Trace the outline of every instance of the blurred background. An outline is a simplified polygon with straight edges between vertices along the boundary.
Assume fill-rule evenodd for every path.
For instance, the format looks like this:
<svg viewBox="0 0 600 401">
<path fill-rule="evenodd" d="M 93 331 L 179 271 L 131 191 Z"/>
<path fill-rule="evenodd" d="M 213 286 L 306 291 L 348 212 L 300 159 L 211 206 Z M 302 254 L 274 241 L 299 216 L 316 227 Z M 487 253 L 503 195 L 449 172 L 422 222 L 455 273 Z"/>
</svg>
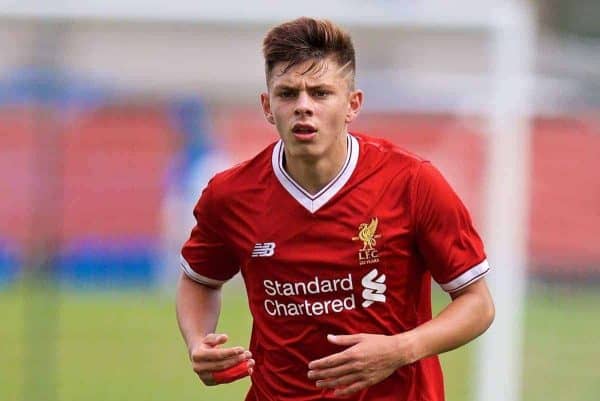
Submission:
<svg viewBox="0 0 600 401">
<path fill-rule="evenodd" d="M 173 302 L 180 247 L 194 223 L 192 209 L 205 183 L 215 173 L 252 156 L 278 136 L 263 119 L 257 96 L 265 89 L 261 42 L 266 31 L 274 24 L 303 15 L 332 18 L 352 33 L 357 51 L 357 83 L 366 93 L 365 109 L 350 130 L 383 137 L 435 162 L 464 200 L 485 240 L 494 272 L 488 277 L 499 311 L 494 328 L 477 342 L 443 356 L 448 400 L 597 400 L 600 396 L 600 318 L 600 31 L 600 3 L 594 0 L 460 1 L 442 5 L 429 1 L 307 1 L 300 3 L 273 0 L 202 2 L 185 0 L 19 1 L 0 0 L 0 357 L 0 401 L 242 400 L 250 381 L 212 388 L 203 387 L 192 371 L 176 325 Z M 240 279 L 226 285 L 220 329 L 230 334 L 231 342 L 247 346 L 251 322 Z M 435 287 L 435 303 L 438 310 L 450 300 Z"/>
</svg>

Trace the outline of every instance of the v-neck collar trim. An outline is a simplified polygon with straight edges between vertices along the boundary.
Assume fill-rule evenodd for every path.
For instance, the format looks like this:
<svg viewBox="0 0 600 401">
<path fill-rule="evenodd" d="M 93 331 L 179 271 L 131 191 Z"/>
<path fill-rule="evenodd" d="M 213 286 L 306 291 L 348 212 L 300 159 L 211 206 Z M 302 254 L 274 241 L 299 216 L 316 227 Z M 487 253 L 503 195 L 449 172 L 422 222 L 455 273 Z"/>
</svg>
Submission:
<svg viewBox="0 0 600 401">
<path fill-rule="evenodd" d="M 347 153 L 345 161 L 339 173 L 321 190 L 317 194 L 312 195 L 302 188 L 298 183 L 293 180 L 285 170 L 283 166 L 284 148 L 282 140 L 279 140 L 274 147 L 272 155 L 272 167 L 276 177 L 285 190 L 299 203 L 310 212 L 314 213 L 329 201 L 332 197 L 336 195 L 349 180 L 357 165 L 359 153 L 359 144 L 357 139 L 348 133 L 347 138 Z"/>
</svg>

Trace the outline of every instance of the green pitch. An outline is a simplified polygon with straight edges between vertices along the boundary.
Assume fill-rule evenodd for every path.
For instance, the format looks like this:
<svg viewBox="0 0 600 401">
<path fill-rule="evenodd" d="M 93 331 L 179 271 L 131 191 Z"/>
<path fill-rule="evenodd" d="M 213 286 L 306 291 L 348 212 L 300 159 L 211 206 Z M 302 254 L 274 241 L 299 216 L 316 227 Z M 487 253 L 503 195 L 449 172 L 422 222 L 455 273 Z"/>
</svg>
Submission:
<svg viewBox="0 0 600 401">
<path fill-rule="evenodd" d="M 85 293 L 68 291 L 52 295 L 14 288 L 0 289 L 0 399 L 4 401 L 122 401 L 241 401 L 249 384 L 248 378 L 233 384 L 208 388 L 203 386 L 189 367 L 186 352 L 176 326 L 173 303 L 170 296 L 153 292 L 93 292 Z M 600 359 L 600 292 L 596 287 L 585 290 L 557 291 L 539 290 L 530 292 L 526 313 L 525 369 L 523 379 L 525 401 L 595 401 L 600 393 L 597 364 Z M 448 400 L 469 400 L 472 377 L 474 345 L 443 355 Z M 231 344 L 247 345 L 250 322 L 243 291 L 233 285 L 226 289 L 220 330 L 229 334 Z M 435 294 L 436 309 L 440 308 L 447 299 L 443 294 Z"/>
</svg>

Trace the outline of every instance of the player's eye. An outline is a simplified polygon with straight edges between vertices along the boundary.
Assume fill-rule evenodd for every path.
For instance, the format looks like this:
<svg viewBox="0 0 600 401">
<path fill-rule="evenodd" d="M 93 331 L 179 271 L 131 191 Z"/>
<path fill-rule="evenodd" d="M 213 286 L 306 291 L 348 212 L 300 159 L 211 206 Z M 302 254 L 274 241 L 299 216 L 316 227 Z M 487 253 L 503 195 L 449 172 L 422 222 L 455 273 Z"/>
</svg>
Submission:
<svg viewBox="0 0 600 401">
<path fill-rule="evenodd" d="M 290 90 L 283 90 L 285 91 L 281 91 L 278 93 L 279 97 L 284 98 L 291 98 L 295 96 L 295 92 Z"/>
<path fill-rule="evenodd" d="M 314 95 L 318 98 L 323 98 L 327 97 L 330 93 L 329 91 L 323 90 L 316 90 L 314 93 Z"/>
</svg>

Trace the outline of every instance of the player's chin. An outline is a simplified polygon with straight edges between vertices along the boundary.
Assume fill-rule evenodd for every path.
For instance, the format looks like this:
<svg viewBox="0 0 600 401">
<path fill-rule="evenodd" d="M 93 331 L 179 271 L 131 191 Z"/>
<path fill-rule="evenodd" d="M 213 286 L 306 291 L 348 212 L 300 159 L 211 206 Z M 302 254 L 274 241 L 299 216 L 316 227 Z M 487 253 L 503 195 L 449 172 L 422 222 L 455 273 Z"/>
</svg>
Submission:
<svg viewBox="0 0 600 401">
<path fill-rule="evenodd" d="M 322 147 L 317 143 L 310 143 L 302 142 L 298 143 L 294 142 L 286 145 L 286 149 L 290 157 L 306 159 L 308 160 L 317 159 L 322 156 L 323 152 Z"/>
<path fill-rule="evenodd" d="M 294 133 L 290 133 L 285 136 L 284 140 L 286 148 L 292 149 L 292 148 L 306 151 L 306 149 L 313 149 L 319 147 L 320 143 L 318 136 L 315 134 L 308 138 L 292 134 Z"/>
</svg>

